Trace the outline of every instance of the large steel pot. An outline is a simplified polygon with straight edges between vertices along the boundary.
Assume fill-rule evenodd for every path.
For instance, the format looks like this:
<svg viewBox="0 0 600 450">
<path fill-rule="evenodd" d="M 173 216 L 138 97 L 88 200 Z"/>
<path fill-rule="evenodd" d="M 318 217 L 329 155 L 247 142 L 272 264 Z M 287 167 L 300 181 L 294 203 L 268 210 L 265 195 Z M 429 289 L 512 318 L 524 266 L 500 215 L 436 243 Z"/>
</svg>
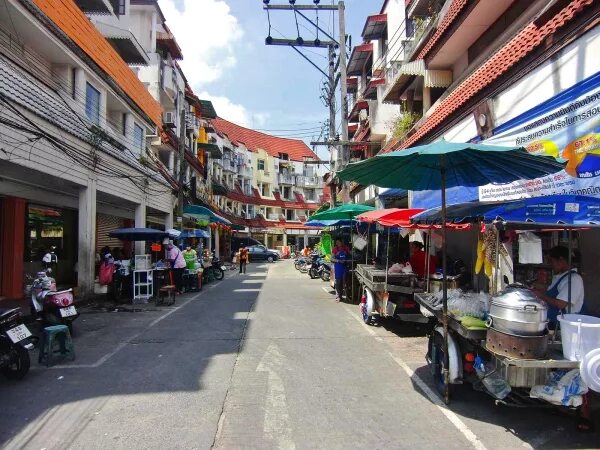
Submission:
<svg viewBox="0 0 600 450">
<path fill-rule="evenodd" d="M 548 321 L 547 316 L 547 308 L 545 304 L 537 298 L 531 290 L 518 287 L 509 287 L 497 296 L 493 297 L 490 305 L 489 320 L 488 325 L 495 329 L 506 333 L 510 333 L 523 336 L 529 336 L 542 335 L 546 329 Z"/>
</svg>

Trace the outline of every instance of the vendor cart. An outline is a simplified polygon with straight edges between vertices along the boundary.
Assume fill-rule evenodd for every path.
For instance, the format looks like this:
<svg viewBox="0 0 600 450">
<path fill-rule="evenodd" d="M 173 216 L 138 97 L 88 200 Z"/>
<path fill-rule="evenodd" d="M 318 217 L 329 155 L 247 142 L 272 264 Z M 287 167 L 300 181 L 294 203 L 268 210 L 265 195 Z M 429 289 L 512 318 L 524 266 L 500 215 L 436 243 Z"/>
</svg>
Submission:
<svg viewBox="0 0 600 450">
<path fill-rule="evenodd" d="M 381 269 L 373 265 L 363 264 L 358 264 L 354 273 L 360 285 L 365 297 L 364 301 L 366 317 L 362 316 L 367 324 L 381 318 L 390 317 L 405 321 L 413 322 L 428 323 L 429 319 L 422 315 L 413 298 L 413 294 L 424 291 L 418 286 L 416 274 L 411 273 L 407 274 L 401 273 L 386 274 L 385 268 Z"/>
</svg>

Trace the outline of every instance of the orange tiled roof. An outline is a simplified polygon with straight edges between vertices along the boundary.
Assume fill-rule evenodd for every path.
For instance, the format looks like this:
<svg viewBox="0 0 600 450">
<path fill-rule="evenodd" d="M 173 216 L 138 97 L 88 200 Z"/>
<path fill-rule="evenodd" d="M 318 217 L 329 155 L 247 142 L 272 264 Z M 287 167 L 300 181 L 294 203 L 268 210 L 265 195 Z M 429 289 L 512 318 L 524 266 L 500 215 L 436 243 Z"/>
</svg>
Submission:
<svg viewBox="0 0 600 450">
<path fill-rule="evenodd" d="M 301 140 L 276 137 L 240 126 L 221 118 L 210 120 L 216 132 L 226 134 L 230 141 L 243 142 L 250 151 L 264 150 L 270 155 L 274 157 L 278 157 L 280 152 L 288 154 L 290 160 L 299 161 L 303 161 L 305 157 L 319 160 L 318 156 Z"/>
<path fill-rule="evenodd" d="M 573 0 L 552 18 L 543 25 L 537 27 L 533 22 L 528 25 L 503 47 L 493 55 L 479 68 L 455 88 L 451 94 L 441 102 L 418 130 L 398 147 L 386 146 L 386 152 L 401 148 L 407 148 L 424 138 L 430 132 L 443 123 L 446 118 L 455 112 L 470 99 L 483 89 L 492 83 L 542 43 L 545 38 L 570 21 L 584 8 L 593 4 L 595 0 Z"/>
<path fill-rule="evenodd" d="M 437 28 L 435 32 L 423 49 L 419 53 L 416 59 L 424 59 L 427 55 L 440 39 L 443 34 L 459 15 L 462 10 L 467 4 L 467 0 L 454 0 L 448 10 L 448 11 Z"/>
<path fill-rule="evenodd" d="M 162 110 L 160 106 L 153 98 L 143 84 L 115 50 L 79 8 L 73 0 L 33 0 L 39 9 L 51 20 L 106 73 L 130 98 L 148 117 L 157 126 L 162 125 Z"/>
</svg>

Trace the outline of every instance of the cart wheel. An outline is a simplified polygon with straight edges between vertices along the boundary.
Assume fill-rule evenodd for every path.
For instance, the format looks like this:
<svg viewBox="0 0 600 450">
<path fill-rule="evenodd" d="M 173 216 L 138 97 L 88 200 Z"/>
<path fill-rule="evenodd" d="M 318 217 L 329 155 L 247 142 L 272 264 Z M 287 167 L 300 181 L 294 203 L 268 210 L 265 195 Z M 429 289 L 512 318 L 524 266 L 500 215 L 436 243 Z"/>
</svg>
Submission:
<svg viewBox="0 0 600 450">
<path fill-rule="evenodd" d="M 438 333 L 434 332 L 429 340 L 429 358 L 431 362 L 431 372 L 436 389 L 443 399 L 445 394 L 444 371 L 444 352 L 443 337 Z M 453 389 L 453 385 L 449 384 L 449 393 L 451 396 Z"/>
</svg>

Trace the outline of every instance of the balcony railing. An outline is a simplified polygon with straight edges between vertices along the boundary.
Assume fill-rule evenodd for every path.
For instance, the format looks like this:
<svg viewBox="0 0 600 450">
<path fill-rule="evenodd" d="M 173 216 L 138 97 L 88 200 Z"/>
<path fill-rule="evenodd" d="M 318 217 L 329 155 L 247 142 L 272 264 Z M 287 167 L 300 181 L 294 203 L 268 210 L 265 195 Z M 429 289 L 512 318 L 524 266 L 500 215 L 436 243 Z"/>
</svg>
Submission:
<svg viewBox="0 0 600 450">
<path fill-rule="evenodd" d="M 253 171 L 252 167 L 241 165 L 243 166 L 238 166 L 238 175 L 245 179 L 252 179 L 253 175 Z"/>
<path fill-rule="evenodd" d="M 289 174 L 279 173 L 278 176 L 278 183 L 280 184 L 293 185 L 295 184 L 295 180 L 293 175 Z"/>
<path fill-rule="evenodd" d="M 224 170 L 236 173 L 237 171 L 237 164 L 233 157 L 231 155 L 225 154 L 224 155 L 222 159 L 223 169 Z"/>
<path fill-rule="evenodd" d="M 321 185 L 322 183 L 320 177 L 315 176 L 309 177 L 311 176 L 297 176 L 296 179 L 296 185 L 299 187 L 317 187 Z"/>
</svg>

